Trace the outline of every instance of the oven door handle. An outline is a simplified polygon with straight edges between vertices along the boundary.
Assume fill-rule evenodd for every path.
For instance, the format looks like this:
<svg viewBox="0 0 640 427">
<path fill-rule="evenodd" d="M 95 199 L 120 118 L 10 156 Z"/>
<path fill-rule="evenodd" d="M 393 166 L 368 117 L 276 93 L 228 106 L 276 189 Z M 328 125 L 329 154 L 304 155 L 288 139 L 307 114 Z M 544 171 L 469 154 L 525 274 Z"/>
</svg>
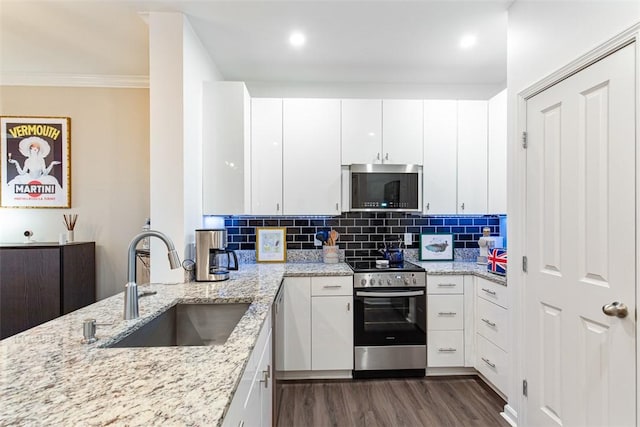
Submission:
<svg viewBox="0 0 640 427">
<path fill-rule="evenodd" d="M 402 297 L 421 296 L 425 294 L 425 291 L 422 290 L 418 291 L 411 291 L 389 292 L 378 292 L 360 291 L 356 291 L 356 296 L 369 297 Z"/>
</svg>

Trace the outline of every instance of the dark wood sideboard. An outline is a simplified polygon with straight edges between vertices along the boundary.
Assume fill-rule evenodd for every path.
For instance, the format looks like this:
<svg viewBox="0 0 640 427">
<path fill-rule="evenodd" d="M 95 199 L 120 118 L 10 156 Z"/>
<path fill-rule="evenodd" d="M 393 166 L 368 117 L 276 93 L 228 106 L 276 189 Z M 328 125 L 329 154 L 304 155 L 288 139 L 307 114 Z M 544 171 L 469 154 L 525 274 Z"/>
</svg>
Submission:
<svg viewBox="0 0 640 427">
<path fill-rule="evenodd" d="M 62 245 L 54 243 L 0 244 L 0 340 L 95 302 L 96 294 L 95 242 L 75 242 Z"/>
</svg>

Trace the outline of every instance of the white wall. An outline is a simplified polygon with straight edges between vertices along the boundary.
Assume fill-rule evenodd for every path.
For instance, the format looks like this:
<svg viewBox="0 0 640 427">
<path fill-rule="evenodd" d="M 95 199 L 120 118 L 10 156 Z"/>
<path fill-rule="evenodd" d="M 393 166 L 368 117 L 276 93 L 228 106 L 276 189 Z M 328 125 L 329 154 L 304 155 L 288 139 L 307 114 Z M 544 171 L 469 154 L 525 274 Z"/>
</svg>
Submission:
<svg viewBox="0 0 640 427">
<path fill-rule="evenodd" d="M 149 93 L 147 89 L 128 89 L 0 86 L 0 115 L 52 116 L 71 117 L 71 165 L 72 209 L 0 209 L 0 243 L 23 242 L 23 230 L 33 230 L 35 240 L 57 242 L 59 233 L 65 230 L 62 218 L 63 213 L 77 213 L 78 217 L 75 232 L 75 241 L 96 241 L 97 298 L 101 299 L 122 291 L 127 277 L 127 248 L 132 236 L 140 231 L 149 210 Z"/>
<path fill-rule="evenodd" d="M 179 13 L 151 12 L 149 17 L 150 91 L 150 141 L 151 177 L 150 196 L 152 228 L 165 232 L 171 237 L 182 260 L 193 255 L 189 245 L 194 243 L 194 229 L 201 227 L 202 219 L 202 158 L 202 125 L 202 81 L 221 79 L 220 74 L 193 31 L 186 17 Z M 161 242 L 152 240 L 151 282 L 179 282 L 185 278 L 182 269 L 168 271 L 165 266 L 166 250 Z"/>
<path fill-rule="evenodd" d="M 510 358 L 513 365 L 508 393 L 510 408 L 519 413 L 521 409 L 521 383 L 525 373 L 522 364 L 522 343 L 527 337 L 523 335 L 520 303 L 522 274 L 518 260 L 522 257 L 524 211 L 521 202 L 524 179 L 522 174 L 523 156 L 517 125 L 517 94 L 557 70 L 640 21 L 640 2 L 636 0 L 628 1 L 534 1 L 518 0 L 509 9 L 508 22 L 507 73 L 508 105 L 508 216 L 509 220 L 508 237 L 510 258 L 516 263 L 509 269 L 508 278 L 510 297 L 510 322 L 512 329 Z"/>
</svg>

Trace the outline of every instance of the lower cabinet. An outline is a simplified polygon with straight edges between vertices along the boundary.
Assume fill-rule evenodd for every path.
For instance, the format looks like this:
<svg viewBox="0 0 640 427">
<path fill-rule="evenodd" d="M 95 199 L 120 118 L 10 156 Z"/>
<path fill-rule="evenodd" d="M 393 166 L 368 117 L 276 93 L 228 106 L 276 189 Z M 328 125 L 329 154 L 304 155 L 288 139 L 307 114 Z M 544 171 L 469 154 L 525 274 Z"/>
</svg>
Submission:
<svg viewBox="0 0 640 427">
<path fill-rule="evenodd" d="M 509 366 L 508 351 L 508 320 L 507 287 L 481 278 L 476 278 L 476 316 L 475 320 L 476 334 L 476 355 L 475 368 L 499 391 L 504 394 L 507 390 Z"/>
<path fill-rule="evenodd" d="M 271 314 L 268 314 L 248 363 L 246 367 L 223 423 L 223 427 L 268 427 L 272 425 L 273 396 L 272 391 L 272 382 L 273 374 L 272 363 Z"/>
<path fill-rule="evenodd" d="M 295 372 L 298 378 L 310 378 L 322 374 L 323 377 L 343 377 L 350 374 L 353 367 L 353 310 L 352 303 L 353 281 L 352 276 L 341 276 L 315 277 L 286 277 L 283 284 L 285 296 L 284 311 L 284 353 L 283 368 L 286 378 L 295 378 L 285 373 Z"/>
</svg>

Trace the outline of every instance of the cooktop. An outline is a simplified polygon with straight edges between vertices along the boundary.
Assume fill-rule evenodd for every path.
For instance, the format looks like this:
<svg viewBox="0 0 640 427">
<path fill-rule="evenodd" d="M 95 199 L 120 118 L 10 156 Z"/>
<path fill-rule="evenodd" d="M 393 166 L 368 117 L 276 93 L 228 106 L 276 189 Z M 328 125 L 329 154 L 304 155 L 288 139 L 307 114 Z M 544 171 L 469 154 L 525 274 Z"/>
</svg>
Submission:
<svg viewBox="0 0 640 427">
<path fill-rule="evenodd" d="M 353 260 L 347 259 L 346 261 L 353 271 L 357 273 L 389 272 L 424 272 L 425 269 L 417 265 L 407 261 L 396 264 L 389 264 L 389 267 L 381 268 L 376 267 L 376 260 Z"/>
</svg>

